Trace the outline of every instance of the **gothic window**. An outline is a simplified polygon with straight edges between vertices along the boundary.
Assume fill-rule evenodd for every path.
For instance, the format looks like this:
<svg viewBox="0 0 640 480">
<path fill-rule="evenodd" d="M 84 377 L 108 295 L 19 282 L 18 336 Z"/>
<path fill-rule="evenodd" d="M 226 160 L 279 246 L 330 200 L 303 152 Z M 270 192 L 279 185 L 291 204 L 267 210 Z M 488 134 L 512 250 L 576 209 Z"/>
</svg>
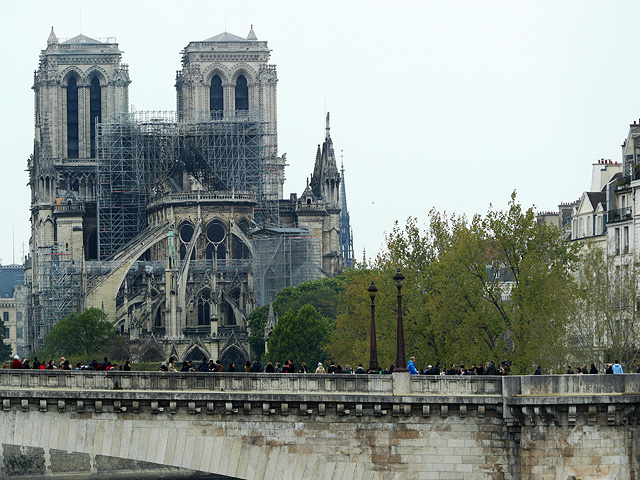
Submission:
<svg viewBox="0 0 640 480">
<path fill-rule="evenodd" d="M 180 228 L 180 245 L 179 249 L 180 253 L 180 259 L 183 260 L 186 254 L 187 246 L 191 241 L 193 236 L 194 230 L 193 226 L 188 223 L 184 223 Z M 195 248 L 192 252 L 191 259 L 195 259 Z"/>
<path fill-rule="evenodd" d="M 79 158 L 79 132 L 78 109 L 78 92 L 77 81 L 75 77 L 71 77 L 68 82 L 67 91 L 67 154 L 68 158 Z"/>
<path fill-rule="evenodd" d="M 207 259 L 214 259 L 221 260 L 226 259 L 226 247 L 224 242 L 226 237 L 226 231 L 224 225 L 219 221 L 214 221 L 208 225 L 206 232 L 207 244 L 205 254 Z"/>
<path fill-rule="evenodd" d="M 212 117 L 216 117 L 221 116 L 224 107 L 223 100 L 223 90 L 221 78 L 216 74 L 212 79 L 210 89 L 210 109 Z"/>
<path fill-rule="evenodd" d="M 198 326 L 210 325 L 211 321 L 211 304 L 210 291 L 206 290 L 202 292 L 198 301 Z"/>
<path fill-rule="evenodd" d="M 233 258 L 238 259 L 249 259 L 249 250 L 247 246 L 239 239 L 234 234 L 233 239 Z"/>
<path fill-rule="evenodd" d="M 235 106 L 236 110 L 249 110 L 249 99 L 247 82 L 246 78 L 242 74 L 236 79 L 235 94 Z"/>
<path fill-rule="evenodd" d="M 94 77 L 91 82 L 90 91 L 90 138 L 91 158 L 96 158 L 96 140 L 95 136 L 96 132 L 96 121 L 101 123 L 101 86 L 98 78 Z"/>
</svg>

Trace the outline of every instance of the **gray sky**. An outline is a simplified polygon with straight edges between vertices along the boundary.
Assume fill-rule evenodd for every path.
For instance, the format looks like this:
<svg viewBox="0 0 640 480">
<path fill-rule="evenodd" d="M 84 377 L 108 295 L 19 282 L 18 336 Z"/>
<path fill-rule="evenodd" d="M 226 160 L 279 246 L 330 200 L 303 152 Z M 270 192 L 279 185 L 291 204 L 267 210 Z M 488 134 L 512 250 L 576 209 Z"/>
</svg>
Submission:
<svg viewBox="0 0 640 480">
<path fill-rule="evenodd" d="M 25 168 L 33 143 L 33 74 L 52 25 L 58 38 L 69 38 L 81 33 L 96 38 L 116 37 L 131 75 L 130 102 L 138 110 L 175 110 L 175 71 L 180 68 L 180 51 L 191 41 L 204 39 L 225 31 L 246 37 L 252 23 L 258 39 L 268 41 L 278 72 L 279 149 L 289 160 L 284 194 L 301 193 L 312 170 L 317 144 L 323 141 L 325 111 L 331 111 L 332 136 L 338 156 L 343 149 L 348 202 L 357 257 L 376 255 L 394 222 L 414 215 L 424 224 L 431 207 L 453 213 L 485 213 L 490 203 L 502 210 L 514 188 L 524 206 L 535 205 L 540 211 L 555 210 L 558 203 L 575 200 L 590 186 L 591 163 L 602 157 L 620 161 L 620 146 L 632 121 L 640 117 L 640 64 L 637 60 L 639 1 L 417 1 L 413 2 L 349 1 L 306 2 L 302 1 L 161 1 L 57 2 L 34 0 L 27 2 L 4 2 L 0 19 L 1 96 L 0 135 L 3 173 L 0 177 L 1 225 L 0 258 L 5 265 L 17 260 L 28 250 L 30 198 Z"/>
</svg>

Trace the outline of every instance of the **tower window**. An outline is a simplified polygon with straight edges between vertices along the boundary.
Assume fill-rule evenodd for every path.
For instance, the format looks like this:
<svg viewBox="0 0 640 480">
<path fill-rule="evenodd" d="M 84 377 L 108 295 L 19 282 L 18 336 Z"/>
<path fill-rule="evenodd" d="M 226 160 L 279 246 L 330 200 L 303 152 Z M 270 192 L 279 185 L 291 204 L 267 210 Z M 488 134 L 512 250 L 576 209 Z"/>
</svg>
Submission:
<svg viewBox="0 0 640 480">
<path fill-rule="evenodd" d="M 217 117 L 223 110 L 223 90 L 221 78 L 216 74 L 212 79 L 211 83 L 210 92 L 210 110 L 213 117 Z"/>
<path fill-rule="evenodd" d="M 70 77 L 67 88 L 67 140 L 68 158 L 79 158 L 79 140 L 78 117 L 78 94 L 77 81 L 75 77 Z"/>
<path fill-rule="evenodd" d="M 96 158 L 96 122 L 101 122 L 101 86 L 98 78 L 94 77 L 91 82 L 90 93 L 90 140 L 91 158 Z"/>
<path fill-rule="evenodd" d="M 235 106 L 236 110 L 249 110 L 249 99 L 247 82 L 246 78 L 241 74 L 236 81 L 235 92 Z"/>
</svg>

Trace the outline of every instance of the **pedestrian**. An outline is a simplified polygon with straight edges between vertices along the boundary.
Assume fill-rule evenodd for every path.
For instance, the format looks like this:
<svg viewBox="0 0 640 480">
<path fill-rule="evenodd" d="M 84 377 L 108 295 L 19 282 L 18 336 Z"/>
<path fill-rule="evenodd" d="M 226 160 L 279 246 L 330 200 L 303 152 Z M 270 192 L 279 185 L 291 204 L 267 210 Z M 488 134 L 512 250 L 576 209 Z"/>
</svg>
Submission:
<svg viewBox="0 0 640 480">
<path fill-rule="evenodd" d="M 407 365 L 407 369 L 411 375 L 418 375 L 419 373 L 415 366 L 415 358 L 416 357 L 412 356 L 409 361 Z"/>
<path fill-rule="evenodd" d="M 12 360 L 10 368 L 13 369 L 23 369 L 23 364 L 20 360 L 20 357 L 17 355 L 15 355 Z"/>
<path fill-rule="evenodd" d="M 322 363 L 320 362 L 319 362 L 317 367 L 315 373 L 319 374 L 323 374 L 326 373 Z"/>
<path fill-rule="evenodd" d="M 594 363 L 591 363 L 589 373 L 592 374 L 598 374 L 598 369 L 596 368 Z"/>
<path fill-rule="evenodd" d="M 302 362 L 301 367 L 299 371 L 299 373 L 308 373 L 307 371 L 307 367 L 306 362 Z"/>
<path fill-rule="evenodd" d="M 613 373 L 614 374 L 623 374 L 623 369 L 618 360 L 617 359 L 612 367 Z"/>
<path fill-rule="evenodd" d="M 228 372 L 233 372 L 237 371 L 235 369 L 235 364 L 236 363 L 232 362 L 228 365 Z"/>
<path fill-rule="evenodd" d="M 535 369 L 534 375 L 539 375 L 543 374 L 541 372 L 541 366 L 537 366 L 536 371 Z"/>
<path fill-rule="evenodd" d="M 566 374 L 575 374 L 575 373 L 572 368 L 571 365 L 568 365 Z"/>
</svg>

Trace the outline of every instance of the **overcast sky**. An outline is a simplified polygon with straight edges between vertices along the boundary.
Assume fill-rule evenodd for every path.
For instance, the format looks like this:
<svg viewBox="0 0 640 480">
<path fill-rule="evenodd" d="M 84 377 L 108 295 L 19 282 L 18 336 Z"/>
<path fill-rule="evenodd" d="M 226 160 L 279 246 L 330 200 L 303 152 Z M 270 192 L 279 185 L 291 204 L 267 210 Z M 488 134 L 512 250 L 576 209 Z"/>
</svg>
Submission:
<svg viewBox="0 0 640 480">
<path fill-rule="evenodd" d="M 30 198 L 25 164 L 33 146 L 33 74 L 52 25 L 58 38 L 69 38 L 81 33 L 94 38 L 116 37 L 131 74 L 130 103 L 138 110 L 175 110 L 175 73 L 180 67 L 180 51 L 191 41 L 203 40 L 224 31 L 246 37 L 252 23 L 258 39 L 268 41 L 278 73 L 279 151 L 288 155 L 285 194 L 302 192 L 312 171 L 317 145 L 323 141 L 325 111 L 331 112 L 331 132 L 338 157 L 343 150 L 347 195 L 357 257 L 376 255 L 395 221 L 415 216 L 424 224 L 431 207 L 453 213 L 485 213 L 490 203 L 502 210 L 515 189 L 522 204 L 544 211 L 557 209 L 557 203 L 575 200 L 590 186 L 591 164 L 601 157 L 620 161 L 620 146 L 633 120 L 640 118 L 640 62 L 638 58 L 640 1 L 421 1 L 411 2 L 349 1 L 187 2 L 161 1 L 57 2 L 34 0 L 27 2 L 4 2 L 0 18 L 1 95 L 0 132 L 3 172 L 0 176 L 0 259 L 5 265 L 21 258 L 28 251 Z"/>
</svg>

